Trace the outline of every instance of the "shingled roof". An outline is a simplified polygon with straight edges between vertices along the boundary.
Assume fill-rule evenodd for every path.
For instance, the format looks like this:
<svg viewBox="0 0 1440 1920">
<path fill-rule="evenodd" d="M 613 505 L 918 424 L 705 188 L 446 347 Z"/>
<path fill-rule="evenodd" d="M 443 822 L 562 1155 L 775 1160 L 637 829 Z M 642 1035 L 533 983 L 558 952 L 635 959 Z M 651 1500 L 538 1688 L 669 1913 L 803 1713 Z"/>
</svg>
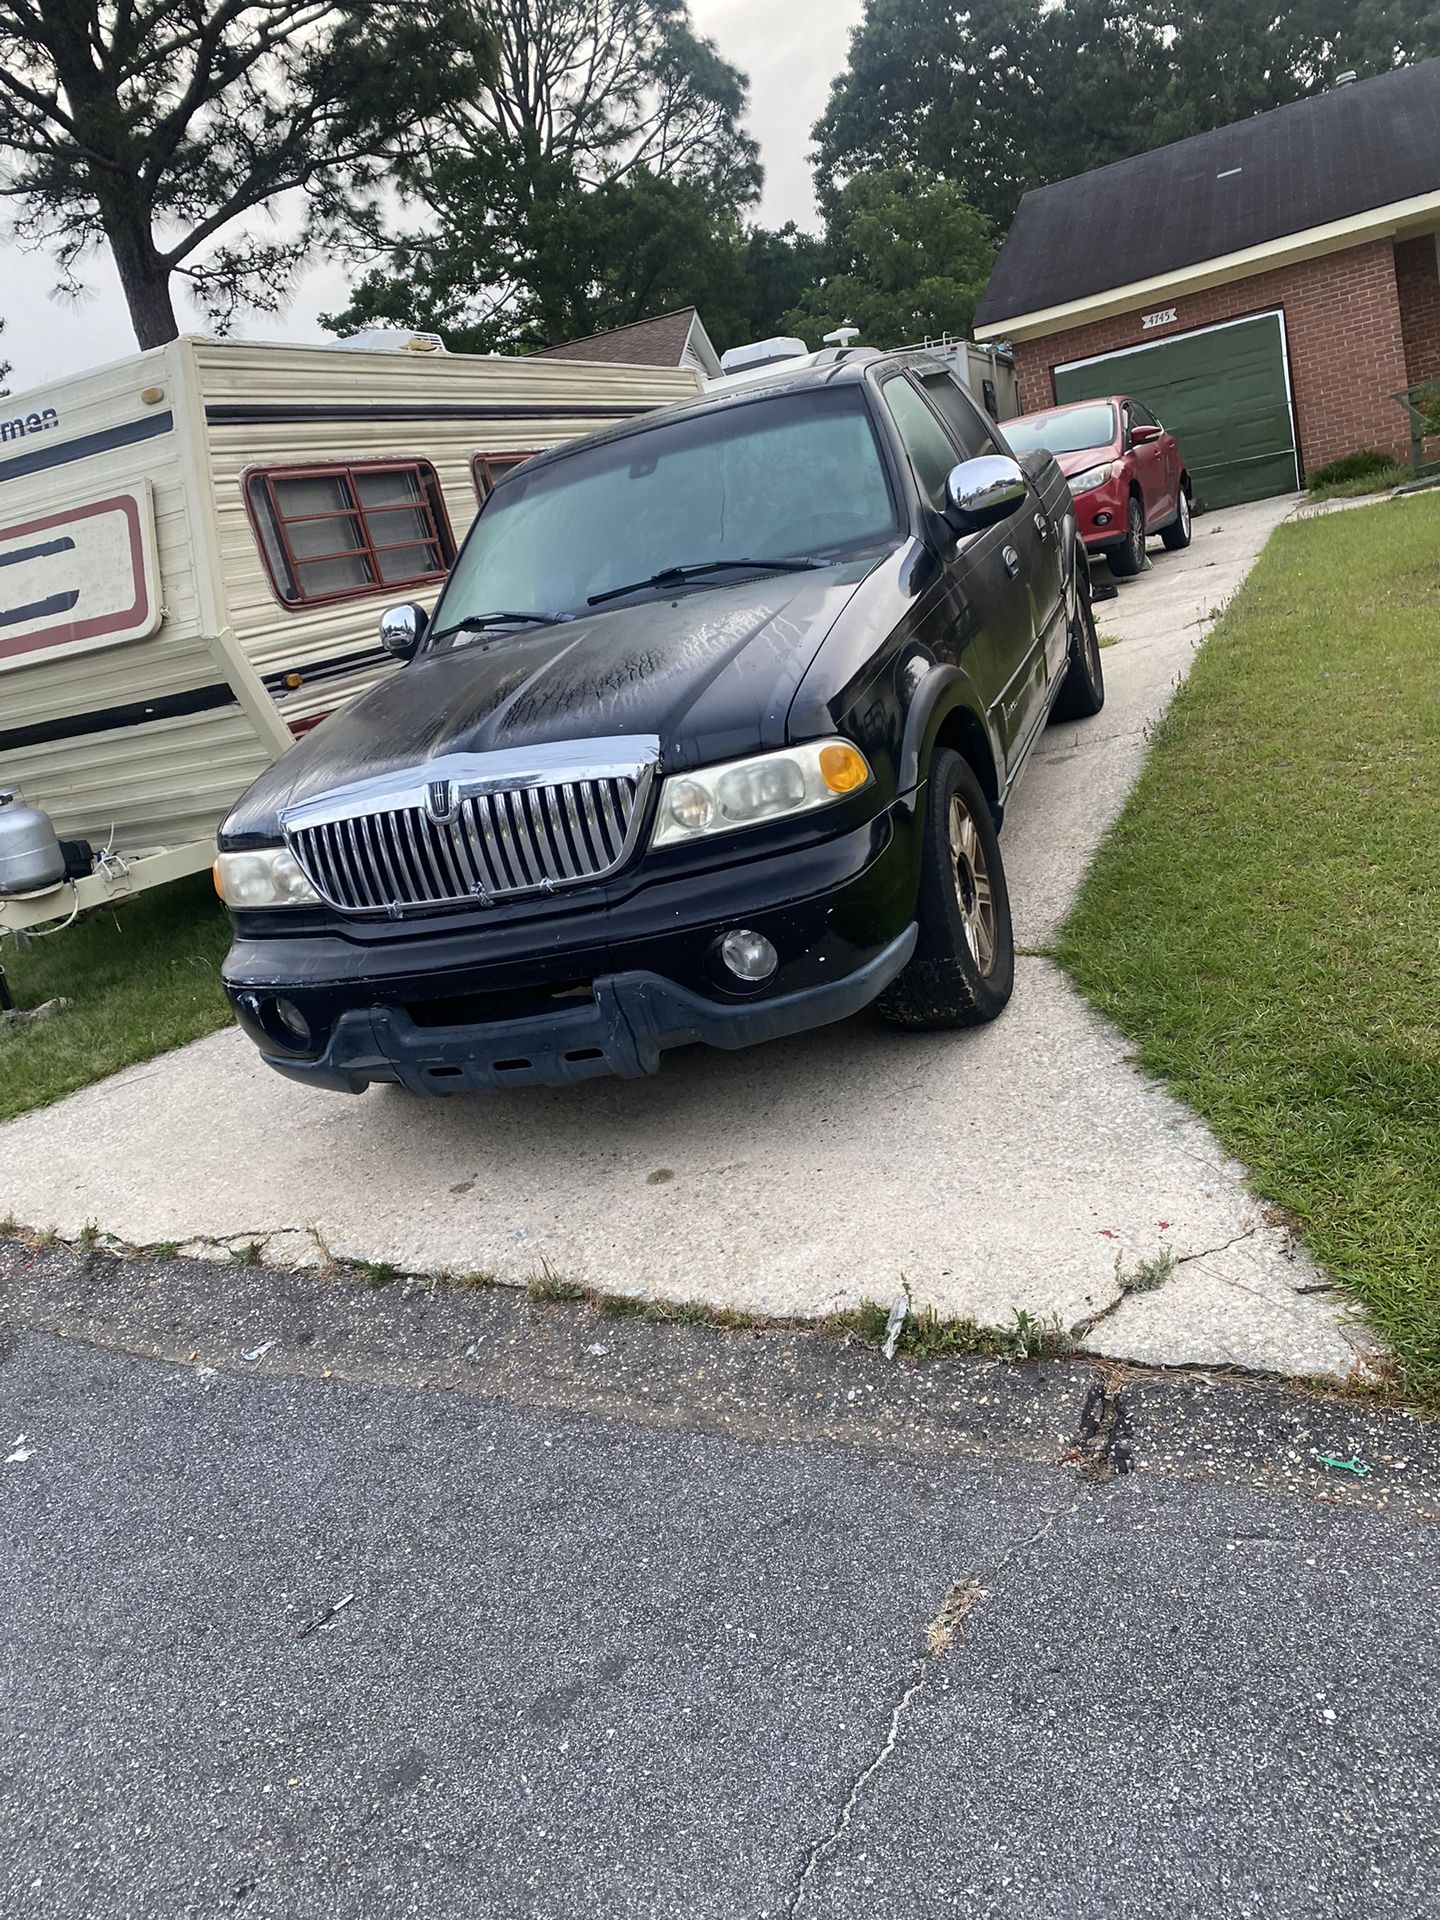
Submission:
<svg viewBox="0 0 1440 1920">
<path fill-rule="evenodd" d="M 1377 75 L 1027 193 L 1022 199 L 976 314 L 976 327 L 992 331 L 1004 322 L 1194 266 L 1200 263 L 1440 190 L 1440 60 L 1432 60 Z"/>
<path fill-rule="evenodd" d="M 685 349 L 698 316 L 693 305 L 612 330 L 538 350 L 539 356 L 601 363 L 675 367 L 682 366 Z"/>
</svg>

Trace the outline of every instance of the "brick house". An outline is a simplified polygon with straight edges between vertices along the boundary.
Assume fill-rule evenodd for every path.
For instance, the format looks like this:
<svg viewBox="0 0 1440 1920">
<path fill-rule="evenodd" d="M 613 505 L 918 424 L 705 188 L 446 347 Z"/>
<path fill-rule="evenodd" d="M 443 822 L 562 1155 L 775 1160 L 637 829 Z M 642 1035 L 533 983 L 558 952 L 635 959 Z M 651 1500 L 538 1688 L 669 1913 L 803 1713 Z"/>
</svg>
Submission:
<svg viewBox="0 0 1440 1920">
<path fill-rule="evenodd" d="M 1292 489 L 1310 471 L 1347 452 L 1377 447 L 1409 460 L 1409 419 L 1391 395 L 1440 378 L 1440 59 L 1390 71 L 1025 194 L 976 314 L 976 339 L 1006 342 L 1014 352 L 1023 410 L 1122 392 L 1137 396 L 1178 433 L 1201 503 L 1217 505 Z"/>
</svg>

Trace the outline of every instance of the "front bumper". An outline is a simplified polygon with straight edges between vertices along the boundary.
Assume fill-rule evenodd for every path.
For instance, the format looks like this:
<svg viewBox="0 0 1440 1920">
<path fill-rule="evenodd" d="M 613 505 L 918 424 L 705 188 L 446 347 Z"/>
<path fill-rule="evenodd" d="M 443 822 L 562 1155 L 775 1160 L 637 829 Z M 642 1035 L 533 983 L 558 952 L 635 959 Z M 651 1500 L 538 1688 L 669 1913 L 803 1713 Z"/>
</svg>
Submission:
<svg viewBox="0 0 1440 1920">
<path fill-rule="evenodd" d="M 1078 529 L 1088 550 L 1101 552 L 1123 544 L 1127 531 L 1128 485 L 1112 480 L 1103 485 L 1073 497 Z"/>
<path fill-rule="evenodd" d="M 873 1000 L 901 970 L 912 952 L 919 843 L 914 794 L 861 826 L 831 838 L 700 872 L 638 869 L 622 882 L 524 916 L 480 918 L 467 924 L 322 926 L 309 935 L 238 931 L 223 976 L 236 1016 L 271 1066 L 302 1083 L 353 1093 L 385 1081 L 428 1095 L 516 1085 L 562 1084 L 606 1074 L 632 1077 L 655 1072 L 664 1050 L 694 1041 L 734 1049 L 845 1018 Z M 781 966 L 764 986 L 746 989 L 716 965 L 720 937 L 736 925 L 763 932 L 777 948 Z M 291 1003 L 312 1032 L 309 1045 L 289 1040 L 275 1019 L 277 998 Z"/>
<path fill-rule="evenodd" d="M 648 971 L 617 974 L 593 982 L 593 1002 L 573 1010 L 450 1030 L 419 1027 L 402 1009 L 376 1006 L 340 1014 L 324 1054 L 310 1062 L 266 1056 L 281 1073 L 305 1084 L 358 1094 L 374 1081 L 398 1083 L 413 1093 L 432 1095 L 524 1085 L 562 1085 L 597 1076 L 639 1078 L 657 1071 L 664 1050 L 693 1042 L 734 1050 L 836 1021 L 860 1011 L 899 974 L 915 949 L 917 929 L 914 923 L 870 961 L 838 981 L 746 1004 L 718 1004 Z"/>
</svg>

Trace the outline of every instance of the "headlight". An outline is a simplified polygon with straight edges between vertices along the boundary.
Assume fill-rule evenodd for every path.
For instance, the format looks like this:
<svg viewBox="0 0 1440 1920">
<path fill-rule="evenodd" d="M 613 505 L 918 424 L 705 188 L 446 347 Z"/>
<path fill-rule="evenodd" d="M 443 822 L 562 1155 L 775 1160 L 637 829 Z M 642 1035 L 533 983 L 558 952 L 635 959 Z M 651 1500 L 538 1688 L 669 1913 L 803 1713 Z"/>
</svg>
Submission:
<svg viewBox="0 0 1440 1920">
<path fill-rule="evenodd" d="M 228 907 L 246 909 L 322 904 L 319 897 L 287 847 L 279 846 L 236 852 L 221 852 L 214 865 L 213 873 L 216 891 Z"/>
<path fill-rule="evenodd" d="M 832 804 L 868 786 L 873 777 L 865 756 L 849 742 L 833 739 L 750 757 L 667 779 L 662 788 L 652 846 L 665 846 L 742 828 L 770 819 L 801 814 Z"/>
<path fill-rule="evenodd" d="M 1092 490 L 1104 484 L 1111 476 L 1114 463 L 1106 463 L 1091 468 L 1071 477 L 1068 484 L 1073 495 Z"/>
</svg>

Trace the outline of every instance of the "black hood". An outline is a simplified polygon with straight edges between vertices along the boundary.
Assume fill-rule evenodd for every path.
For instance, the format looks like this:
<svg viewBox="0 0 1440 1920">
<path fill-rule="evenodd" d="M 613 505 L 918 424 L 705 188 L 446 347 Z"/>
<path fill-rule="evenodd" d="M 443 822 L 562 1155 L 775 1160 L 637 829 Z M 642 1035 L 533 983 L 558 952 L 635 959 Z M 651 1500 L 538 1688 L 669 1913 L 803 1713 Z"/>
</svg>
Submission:
<svg viewBox="0 0 1440 1920">
<path fill-rule="evenodd" d="M 222 841 L 244 836 L 277 837 L 280 809 L 372 776 L 415 769 L 440 756 L 629 734 L 658 736 L 664 770 L 671 771 L 785 744 L 786 715 L 801 678 L 873 558 L 806 573 L 785 574 L 598 611 L 583 618 L 542 628 L 511 630 L 421 657 L 316 728 L 253 783 L 223 824 Z"/>
</svg>

